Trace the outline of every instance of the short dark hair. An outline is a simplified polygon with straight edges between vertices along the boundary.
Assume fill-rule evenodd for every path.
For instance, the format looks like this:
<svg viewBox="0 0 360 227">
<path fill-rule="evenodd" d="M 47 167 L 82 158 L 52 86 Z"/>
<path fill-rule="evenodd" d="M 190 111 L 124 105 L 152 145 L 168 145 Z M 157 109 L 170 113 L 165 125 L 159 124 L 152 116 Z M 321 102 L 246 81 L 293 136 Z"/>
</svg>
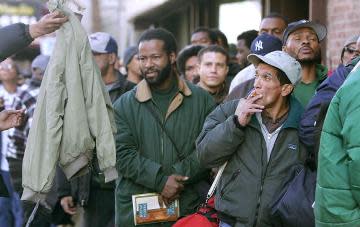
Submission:
<svg viewBox="0 0 360 227">
<path fill-rule="evenodd" d="M 211 40 L 212 44 L 216 44 L 217 42 L 217 35 L 210 29 L 206 27 L 199 27 L 195 29 L 191 34 L 191 36 L 196 33 L 203 32 L 207 33 L 210 40 Z"/>
<path fill-rule="evenodd" d="M 250 50 L 251 44 L 253 41 L 258 35 L 258 31 L 256 30 L 249 30 L 247 31 L 246 31 L 237 36 L 237 39 L 238 41 L 243 39 L 244 41 L 245 39 L 245 44 Z"/>
<path fill-rule="evenodd" d="M 226 58 L 226 62 L 227 66 L 229 62 L 229 57 L 228 53 L 223 47 L 216 45 L 211 45 L 207 47 L 205 47 L 199 51 L 198 55 L 199 61 L 200 63 L 202 60 L 202 58 L 205 53 L 212 52 L 219 53 L 223 54 Z"/>
<path fill-rule="evenodd" d="M 270 13 L 263 18 L 263 19 L 270 18 L 278 18 L 284 21 L 286 26 L 287 26 L 289 22 L 288 19 L 279 13 L 275 12 L 272 12 Z"/>
<path fill-rule="evenodd" d="M 151 29 L 148 29 L 143 32 L 140 37 L 138 42 L 138 46 L 141 42 L 145 41 L 154 40 L 160 40 L 164 42 L 164 48 L 165 50 L 168 54 L 172 52 L 177 53 L 177 42 L 173 34 L 167 30 L 163 28 L 155 28 Z"/>
<path fill-rule="evenodd" d="M 219 38 L 220 40 L 221 38 L 223 45 L 223 47 L 226 49 L 230 48 L 229 47 L 228 41 L 226 35 L 220 30 L 216 28 L 212 29 L 212 30 L 215 34 L 217 38 L 217 43 Z M 219 42 L 218 44 L 220 45 Z"/>
<path fill-rule="evenodd" d="M 185 65 L 187 60 L 192 57 L 195 56 L 197 57 L 198 54 L 201 49 L 205 47 L 204 46 L 198 45 L 191 45 L 182 49 L 179 53 L 177 57 L 177 67 L 179 71 L 182 75 L 185 75 Z"/>
</svg>

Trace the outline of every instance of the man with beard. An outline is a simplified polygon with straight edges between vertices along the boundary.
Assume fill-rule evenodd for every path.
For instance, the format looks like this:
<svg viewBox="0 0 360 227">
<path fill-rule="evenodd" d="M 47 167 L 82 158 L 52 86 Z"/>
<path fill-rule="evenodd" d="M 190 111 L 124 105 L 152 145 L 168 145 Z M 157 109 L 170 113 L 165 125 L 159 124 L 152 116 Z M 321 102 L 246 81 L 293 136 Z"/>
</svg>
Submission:
<svg viewBox="0 0 360 227">
<path fill-rule="evenodd" d="M 147 193 L 158 193 L 166 205 L 179 198 L 180 215 L 182 216 L 192 213 L 199 204 L 199 196 L 194 189 L 194 184 L 204 178 L 205 171 L 200 167 L 195 148 L 195 140 L 200 132 L 205 118 L 215 105 L 212 98 L 207 92 L 196 86 L 179 78 L 176 68 L 176 41 L 172 34 L 165 29 L 148 29 L 141 35 L 138 43 L 140 68 L 144 78 L 133 90 L 120 97 L 114 104 L 115 116 L 117 127 L 116 139 L 117 160 L 116 167 L 120 176 L 117 182 L 115 193 L 116 203 L 116 226 L 134 226 L 132 195 Z M 155 223 L 146 226 L 171 226 L 173 222 Z"/>
<path fill-rule="evenodd" d="M 301 81 L 296 86 L 294 93 L 295 96 L 299 101 L 305 108 L 314 94 L 316 89 L 327 76 L 327 68 L 320 64 L 321 60 L 321 54 L 320 43 L 325 37 L 327 32 L 325 26 L 311 21 L 301 20 L 289 24 L 284 33 L 283 40 L 283 50 L 300 62 L 302 70 L 301 74 L 302 76 Z"/>
</svg>

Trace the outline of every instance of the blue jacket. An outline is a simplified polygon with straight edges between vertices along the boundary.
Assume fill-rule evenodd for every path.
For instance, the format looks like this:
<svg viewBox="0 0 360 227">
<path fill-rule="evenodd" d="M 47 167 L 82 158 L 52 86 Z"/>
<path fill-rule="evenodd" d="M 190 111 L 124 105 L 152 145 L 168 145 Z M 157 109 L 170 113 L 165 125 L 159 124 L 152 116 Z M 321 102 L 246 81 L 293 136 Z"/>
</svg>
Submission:
<svg viewBox="0 0 360 227">
<path fill-rule="evenodd" d="M 343 83 L 350 72 L 359 60 L 360 58 L 355 58 L 348 66 L 341 65 L 334 71 L 332 75 L 325 80 L 320 85 L 317 89 L 316 93 L 307 106 L 301 118 L 299 129 L 299 135 L 300 139 L 306 146 L 308 150 L 312 152 L 314 148 L 316 142 L 315 138 L 316 134 L 315 130 L 316 126 L 316 122 L 322 106 L 329 104 L 336 92 Z"/>
</svg>

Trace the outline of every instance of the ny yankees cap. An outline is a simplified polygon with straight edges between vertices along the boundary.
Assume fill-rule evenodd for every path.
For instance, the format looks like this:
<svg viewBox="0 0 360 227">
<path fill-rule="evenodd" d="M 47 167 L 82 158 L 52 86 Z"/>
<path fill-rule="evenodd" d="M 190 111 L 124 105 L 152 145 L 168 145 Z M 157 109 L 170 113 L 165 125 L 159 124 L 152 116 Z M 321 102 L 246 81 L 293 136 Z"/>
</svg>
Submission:
<svg viewBox="0 0 360 227">
<path fill-rule="evenodd" d="M 102 32 L 98 32 L 90 35 L 89 38 L 90 46 L 92 51 L 98 53 L 113 53 L 117 54 L 118 50 L 118 47 L 116 42 L 114 38 L 112 38 L 110 34 Z"/>
<path fill-rule="evenodd" d="M 278 38 L 269 34 L 265 33 L 263 33 L 255 38 L 252 43 L 250 49 L 251 53 L 255 54 L 264 55 L 265 55 L 273 51 L 280 50 L 282 50 L 282 41 Z"/>
<path fill-rule="evenodd" d="M 258 64 L 262 62 L 266 64 L 270 65 L 284 72 L 290 81 L 293 85 L 297 83 L 300 80 L 301 76 L 301 67 L 299 62 L 285 52 L 281 51 L 274 51 L 269 53 L 264 56 L 256 54 L 251 54 L 247 57 L 250 63 L 251 62 L 256 68 Z"/>
<path fill-rule="evenodd" d="M 312 21 L 304 20 L 298 20 L 300 21 L 293 22 L 289 24 L 288 25 L 284 32 L 283 39 L 283 43 L 285 44 L 290 34 L 295 31 L 301 28 L 310 28 L 315 31 L 316 34 L 320 43 L 325 37 L 327 33 L 327 30 L 325 26 L 321 24 Z"/>
</svg>

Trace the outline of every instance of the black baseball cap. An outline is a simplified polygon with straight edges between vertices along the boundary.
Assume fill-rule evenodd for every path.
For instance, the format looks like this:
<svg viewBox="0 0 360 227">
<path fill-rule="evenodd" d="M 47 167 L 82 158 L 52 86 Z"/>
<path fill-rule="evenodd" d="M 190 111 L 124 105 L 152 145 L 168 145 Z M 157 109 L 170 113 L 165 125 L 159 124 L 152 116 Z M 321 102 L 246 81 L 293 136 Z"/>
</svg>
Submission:
<svg viewBox="0 0 360 227">
<path fill-rule="evenodd" d="M 283 44 L 286 44 L 286 42 L 290 34 L 300 28 L 310 28 L 314 30 L 317 35 L 319 42 L 323 40 L 326 36 L 327 34 L 327 30 L 325 26 L 321 24 L 312 21 L 304 20 L 298 20 L 300 21 L 293 22 L 289 24 L 288 25 L 284 32 L 283 39 Z"/>
</svg>

